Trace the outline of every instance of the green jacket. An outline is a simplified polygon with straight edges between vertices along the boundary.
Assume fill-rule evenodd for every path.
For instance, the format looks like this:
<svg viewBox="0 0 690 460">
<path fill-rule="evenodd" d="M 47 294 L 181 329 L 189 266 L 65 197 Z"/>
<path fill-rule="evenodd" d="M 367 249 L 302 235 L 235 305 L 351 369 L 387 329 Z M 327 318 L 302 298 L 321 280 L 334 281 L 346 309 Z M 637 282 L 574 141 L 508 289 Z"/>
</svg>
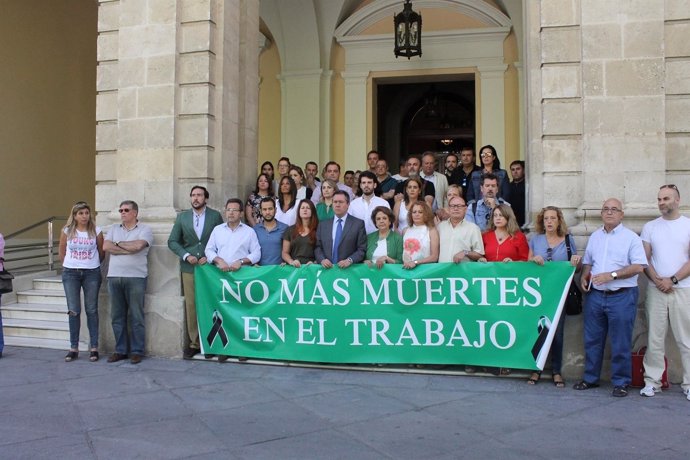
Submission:
<svg viewBox="0 0 690 460">
<path fill-rule="evenodd" d="M 193 210 L 187 210 L 179 213 L 176 220 L 168 240 L 168 248 L 180 258 L 180 267 L 183 272 L 194 273 L 194 267 L 190 264 L 182 259 L 187 253 L 198 258 L 204 257 L 204 252 L 212 231 L 216 226 L 224 223 L 221 214 L 217 211 L 207 207 L 201 239 L 198 238 L 194 229 Z"/>
<path fill-rule="evenodd" d="M 386 238 L 388 256 L 395 260 L 395 263 L 402 264 L 403 248 L 403 243 L 402 236 L 398 233 L 391 229 L 391 230 Z M 367 248 L 365 260 L 372 260 L 372 256 L 378 244 L 378 231 L 370 233 L 367 237 Z"/>
</svg>

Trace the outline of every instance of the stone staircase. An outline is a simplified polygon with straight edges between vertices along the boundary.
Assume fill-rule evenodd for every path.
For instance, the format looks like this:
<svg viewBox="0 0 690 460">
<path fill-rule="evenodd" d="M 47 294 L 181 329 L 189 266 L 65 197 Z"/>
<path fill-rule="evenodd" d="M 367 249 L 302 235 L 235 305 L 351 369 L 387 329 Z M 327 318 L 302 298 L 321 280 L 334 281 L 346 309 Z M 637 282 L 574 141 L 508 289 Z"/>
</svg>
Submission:
<svg viewBox="0 0 690 460">
<path fill-rule="evenodd" d="M 16 303 L 5 304 L 3 299 L 2 309 L 4 337 L 5 344 L 13 346 L 34 347 L 53 349 L 69 349 L 69 330 L 66 301 L 60 275 L 35 278 L 30 289 L 16 291 Z M 80 342 L 79 350 L 88 350 L 88 344 Z"/>
</svg>

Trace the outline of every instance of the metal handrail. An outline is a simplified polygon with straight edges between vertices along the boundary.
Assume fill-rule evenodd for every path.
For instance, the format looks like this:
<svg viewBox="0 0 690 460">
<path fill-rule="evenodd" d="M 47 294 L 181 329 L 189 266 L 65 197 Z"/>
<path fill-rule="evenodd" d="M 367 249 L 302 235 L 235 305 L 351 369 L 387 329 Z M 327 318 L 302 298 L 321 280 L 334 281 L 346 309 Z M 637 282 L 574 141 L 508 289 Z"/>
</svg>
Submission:
<svg viewBox="0 0 690 460">
<path fill-rule="evenodd" d="M 55 266 L 54 253 L 55 245 L 59 242 L 54 239 L 53 222 L 57 220 L 67 220 L 67 217 L 55 216 L 51 216 L 5 236 L 6 241 L 36 228 L 47 223 L 47 242 L 18 244 L 16 245 L 6 245 L 5 252 L 10 253 L 38 249 L 47 249 L 48 263 L 48 269 L 53 270 Z M 6 258 L 5 262 L 14 262 L 44 257 L 41 255 L 30 255 L 26 256 L 13 258 Z M 36 264 L 18 268 L 27 268 L 40 266 Z"/>
</svg>

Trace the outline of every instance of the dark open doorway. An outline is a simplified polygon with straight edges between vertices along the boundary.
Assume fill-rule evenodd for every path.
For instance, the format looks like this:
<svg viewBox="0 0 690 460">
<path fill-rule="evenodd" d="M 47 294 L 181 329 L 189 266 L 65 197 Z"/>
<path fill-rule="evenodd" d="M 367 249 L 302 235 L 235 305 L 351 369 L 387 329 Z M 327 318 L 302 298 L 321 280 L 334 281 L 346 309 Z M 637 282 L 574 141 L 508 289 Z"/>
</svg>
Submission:
<svg viewBox="0 0 690 460">
<path fill-rule="evenodd" d="M 474 147 L 476 134 L 475 83 L 473 74 L 451 76 L 453 80 L 447 82 L 449 76 L 444 76 L 446 81 L 421 81 L 415 82 L 408 79 L 381 79 L 376 81 L 376 98 L 374 106 L 376 111 L 375 145 L 380 153 L 389 163 L 392 171 L 399 160 L 410 154 L 420 154 L 426 151 L 433 151 L 440 157 L 451 152 L 459 152 L 464 145 Z"/>
</svg>

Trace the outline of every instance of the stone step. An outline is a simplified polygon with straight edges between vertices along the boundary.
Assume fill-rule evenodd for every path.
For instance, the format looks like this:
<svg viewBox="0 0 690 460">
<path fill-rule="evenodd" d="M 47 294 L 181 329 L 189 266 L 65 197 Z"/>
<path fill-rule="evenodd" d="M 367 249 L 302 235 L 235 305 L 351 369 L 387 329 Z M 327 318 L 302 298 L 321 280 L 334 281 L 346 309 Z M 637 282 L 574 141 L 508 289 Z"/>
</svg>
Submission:
<svg viewBox="0 0 690 460">
<path fill-rule="evenodd" d="M 57 275 L 56 276 L 46 277 L 37 278 L 33 280 L 33 286 L 34 290 L 63 290 L 61 276 Z"/>
<path fill-rule="evenodd" d="M 69 342 L 69 326 L 67 321 L 44 321 L 21 319 L 9 319 L 3 320 L 3 328 L 5 337 L 22 337 L 43 338 L 63 340 Z"/>
<path fill-rule="evenodd" d="M 10 346 L 27 347 L 52 349 L 63 350 L 67 350 L 69 347 L 69 340 L 32 337 L 10 336 L 5 335 L 4 341 L 6 345 Z M 87 343 L 79 342 L 79 350 L 86 352 L 89 348 Z"/>
<path fill-rule="evenodd" d="M 8 319 L 21 319 L 32 320 L 68 322 L 67 309 L 65 305 L 47 304 L 23 304 L 15 303 L 2 306 L 3 318 Z"/>
<path fill-rule="evenodd" d="M 21 304 L 43 304 L 62 305 L 66 307 L 67 303 L 64 290 L 34 290 L 29 290 L 17 292 L 17 302 Z"/>
</svg>

